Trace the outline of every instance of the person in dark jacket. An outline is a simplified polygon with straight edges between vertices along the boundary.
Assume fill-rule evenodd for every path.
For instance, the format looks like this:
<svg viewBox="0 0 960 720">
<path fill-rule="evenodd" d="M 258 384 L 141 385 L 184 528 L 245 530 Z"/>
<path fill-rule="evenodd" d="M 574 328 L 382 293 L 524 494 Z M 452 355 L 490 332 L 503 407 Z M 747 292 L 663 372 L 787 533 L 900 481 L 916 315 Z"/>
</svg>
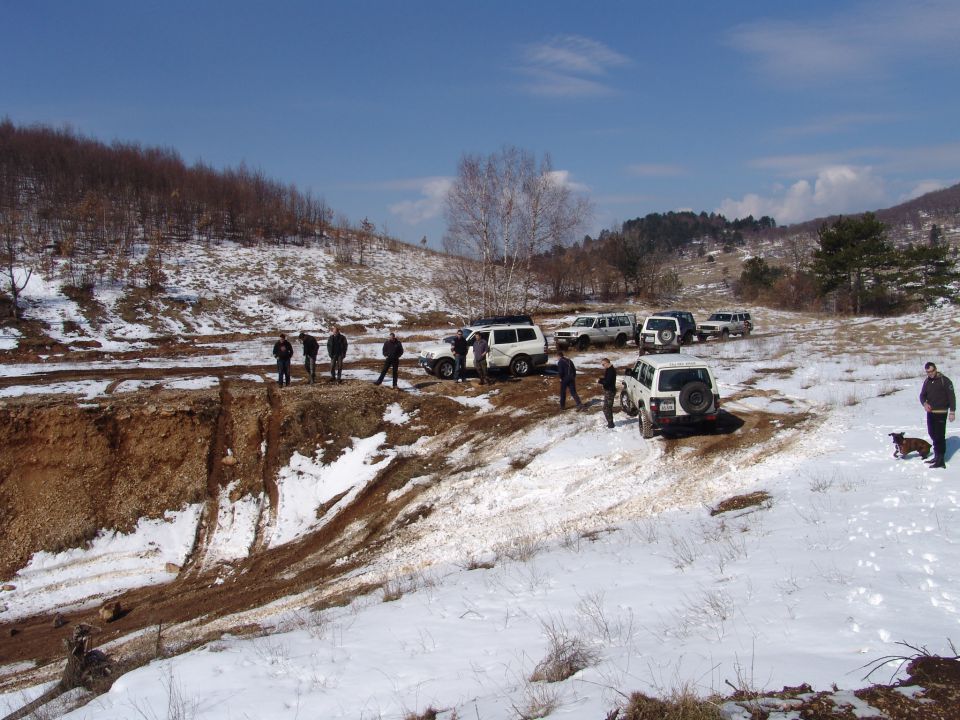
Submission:
<svg viewBox="0 0 960 720">
<path fill-rule="evenodd" d="M 403 347 L 401 343 L 394 333 L 390 333 L 388 340 L 384 344 L 382 350 L 383 357 L 385 358 L 382 370 L 379 377 L 375 382 L 376 386 L 381 384 L 388 370 L 392 368 L 393 389 L 397 389 L 399 359 L 403 354 Z"/>
<path fill-rule="evenodd" d="M 307 373 L 309 383 L 314 385 L 315 381 L 316 361 L 319 348 L 319 344 L 316 338 L 304 332 L 300 332 L 297 338 L 301 341 L 304 355 L 304 366 Z"/>
<path fill-rule="evenodd" d="M 480 384 L 491 384 L 488 378 L 487 369 L 487 358 L 489 351 L 489 346 L 486 339 L 486 335 L 477 333 L 473 344 L 474 364 L 478 375 Z"/>
<path fill-rule="evenodd" d="M 928 433 L 933 444 L 934 458 L 928 462 L 931 468 L 945 468 L 946 432 L 947 421 L 955 421 L 956 402 L 954 389 L 951 380 L 937 370 L 937 366 L 932 362 L 926 362 L 925 367 L 926 376 L 919 397 L 921 403 L 926 411 Z"/>
<path fill-rule="evenodd" d="M 608 358 L 603 358 L 600 363 L 604 370 L 604 374 L 598 381 L 603 390 L 603 413 L 606 420 L 608 428 L 614 428 L 613 414 L 614 406 L 614 401 L 617 385 L 617 377 L 616 370 L 612 365 Z"/>
<path fill-rule="evenodd" d="M 327 348 L 328 354 L 331 359 L 331 365 L 330 369 L 331 381 L 342 382 L 341 376 L 344 358 L 347 352 L 348 344 L 347 338 L 341 334 L 338 326 L 334 326 L 332 332 L 327 341 Z"/>
<path fill-rule="evenodd" d="M 560 381 L 560 409 L 564 411 L 568 390 L 576 405 L 576 409 L 579 411 L 583 409 L 583 405 L 577 393 L 575 384 L 576 380 L 576 370 L 572 361 L 567 358 L 562 351 L 558 352 L 557 368 Z"/>
<path fill-rule="evenodd" d="M 452 350 L 455 360 L 454 374 L 453 378 L 455 382 L 463 382 L 462 376 L 465 365 L 468 349 L 468 345 L 462 330 L 458 330 L 451 344 Z"/>
<path fill-rule="evenodd" d="M 289 387 L 290 381 L 290 364 L 294 351 L 292 344 L 286 338 L 285 333 L 280 333 L 279 338 L 273 348 L 273 355 L 276 359 L 278 372 L 278 382 L 281 387 L 285 384 Z"/>
</svg>

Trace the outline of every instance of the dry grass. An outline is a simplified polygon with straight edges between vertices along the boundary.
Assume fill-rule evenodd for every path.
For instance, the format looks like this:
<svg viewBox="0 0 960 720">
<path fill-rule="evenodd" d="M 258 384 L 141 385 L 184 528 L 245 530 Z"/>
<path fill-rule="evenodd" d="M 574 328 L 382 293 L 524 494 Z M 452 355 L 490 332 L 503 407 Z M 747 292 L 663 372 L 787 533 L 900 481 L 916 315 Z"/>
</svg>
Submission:
<svg viewBox="0 0 960 720">
<path fill-rule="evenodd" d="M 563 681 L 598 661 L 599 655 L 580 637 L 571 635 L 562 623 L 551 621 L 543 625 L 548 638 L 548 654 L 538 663 L 529 679 L 532 682 L 542 682 L 551 683 Z"/>
<path fill-rule="evenodd" d="M 726 512 L 743 509 L 754 506 L 765 508 L 769 507 L 772 502 L 772 496 L 765 491 L 756 491 L 751 493 L 742 495 L 734 496 L 721 501 L 716 507 L 711 509 L 710 514 L 713 516 Z"/>
<path fill-rule="evenodd" d="M 721 716 L 717 698 L 702 699 L 688 688 L 681 688 L 672 692 L 666 699 L 652 698 L 639 692 L 632 693 L 626 706 L 621 708 L 622 714 L 616 715 L 617 720 L 720 720 Z"/>
</svg>

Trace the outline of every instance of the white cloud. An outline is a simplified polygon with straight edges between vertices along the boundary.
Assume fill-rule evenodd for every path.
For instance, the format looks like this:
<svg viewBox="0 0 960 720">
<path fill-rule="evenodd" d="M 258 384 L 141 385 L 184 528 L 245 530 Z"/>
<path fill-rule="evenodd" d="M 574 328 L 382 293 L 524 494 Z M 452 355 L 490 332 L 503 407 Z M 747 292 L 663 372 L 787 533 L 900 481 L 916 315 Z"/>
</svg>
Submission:
<svg viewBox="0 0 960 720">
<path fill-rule="evenodd" d="M 570 190 L 576 192 L 589 192 L 589 188 L 587 185 L 573 181 L 570 172 L 566 170 L 555 170 L 549 172 L 547 175 L 555 184 L 566 187 Z"/>
<path fill-rule="evenodd" d="M 730 219 L 751 216 L 758 217 L 766 215 L 773 217 L 780 224 L 791 224 L 826 215 L 861 212 L 878 208 L 885 201 L 886 195 L 882 178 L 875 174 L 872 168 L 843 165 L 826 167 L 819 171 L 813 183 L 803 178 L 784 188 L 775 188 L 774 195 L 765 197 L 757 194 L 747 194 L 741 200 L 725 199 L 717 211 Z"/>
<path fill-rule="evenodd" d="M 939 190 L 954 184 L 951 182 L 945 182 L 937 180 L 925 180 L 919 182 L 909 191 L 901 195 L 898 201 L 904 202 L 921 196 L 925 194 Z"/>
<path fill-rule="evenodd" d="M 625 56 L 613 50 L 604 44 L 586 37 L 571 35 L 562 35 L 523 48 L 522 63 L 516 70 L 519 74 L 526 76 L 528 80 L 521 88 L 531 94 L 548 97 L 595 97 L 614 93 L 613 88 L 601 80 L 613 68 L 629 65 L 631 61 Z"/>
<path fill-rule="evenodd" d="M 391 186 L 401 189 L 414 189 L 420 192 L 421 198 L 414 200 L 406 200 L 395 203 L 388 207 L 391 214 L 397 216 L 405 223 L 409 225 L 416 225 L 437 217 L 442 214 L 448 192 L 453 182 L 453 178 L 447 177 L 431 177 L 427 178 L 396 181 Z"/>
</svg>

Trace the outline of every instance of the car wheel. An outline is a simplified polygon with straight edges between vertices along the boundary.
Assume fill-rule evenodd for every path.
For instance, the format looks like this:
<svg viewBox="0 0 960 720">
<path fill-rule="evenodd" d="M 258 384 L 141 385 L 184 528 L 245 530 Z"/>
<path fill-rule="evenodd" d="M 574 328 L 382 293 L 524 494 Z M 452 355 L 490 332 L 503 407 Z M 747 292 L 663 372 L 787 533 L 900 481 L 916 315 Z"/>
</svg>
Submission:
<svg viewBox="0 0 960 720">
<path fill-rule="evenodd" d="M 446 380 L 452 379 L 454 371 L 454 364 L 452 360 L 447 359 L 439 360 L 434 367 L 434 373 L 438 378 Z"/>
<path fill-rule="evenodd" d="M 631 400 L 625 389 L 623 389 L 620 394 L 620 406 L 622 411 L 631 417 L 637 416 L 638 410 Z"/>
<path fill-rule="evenodd" d="M 639 422 L 638 424 L 640 433 L 643 439 L 651 439 L 654 434 L 652 422 L 648 410 L 642 407 L 639 411 Z"/>
<path fill-rule="evenodd" d="M 713 401 L 713 394 L 707 384 L 701 381 L 692 381 L 683 386 L 679 394 L 679 403 L 682 409 L 687 413 L 692 415 L 704 413 L 709 409 Z"/>
<path fill-rule="evenodd" d="M 516 377 L 522 377 L 528 375 L 531 370 L 531 363 L 530 358 L 524 355 L 517 355 L 511 360 L 509 369 L 511 374 Z"/>
<path fill-rule="evenodd" d="M 707 337 L 708 336 L 700 334 L 696 337 L 698 338 L 698 342 L 702 343 L 706 341 Z"/>
<path fill-rule="evenodd" d="M 692 331 L 691 331 L 684 334 L 682 338 L 681 345 L 688 345 L 692 344 L 694 335 Z"/>
<path fill-rule="evenodd" d="M 578 338 L 577 343 L 577 348 L 582 351 L 587 349 L 590 344 L 590 339 L 588 335 L 583 335 Z"/>
<path fill-rule="evenodd" d="M 729 340 L 729 336 L 730 334 L 728 329 L 724 328 L 721 333 L 721 338 L 720 336 L 721 341 L 725 341 Z"/>
<path fill-rule="evenodd" d="M 657 332 L 657 336 L 661 344 L 668 345 L 674 342 L 676 335 L 673 330 L 666 329 L 662 329 Z"/>
<path fill-rule="evenodd" d="M 618 334 L 615 340 L 615 344 L 618 348 L 622 348 L 626 346 L 627 342 L 627 335 L 620 333 L 622 334 Z"/>
</svg>

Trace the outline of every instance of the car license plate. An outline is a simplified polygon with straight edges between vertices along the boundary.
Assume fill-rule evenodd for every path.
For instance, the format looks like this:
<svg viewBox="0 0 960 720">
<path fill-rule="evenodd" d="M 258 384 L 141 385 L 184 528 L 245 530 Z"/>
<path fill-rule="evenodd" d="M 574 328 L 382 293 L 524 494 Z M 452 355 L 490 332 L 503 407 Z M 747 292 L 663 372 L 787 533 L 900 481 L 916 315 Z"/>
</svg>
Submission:
<svg viewBox="0 0 960 720">
<path fill-rule="evenodd" d="M 671 412 L 675 411 L 675 400 L 664 400 L 660 402 L 660 412 Z"/>
</svg>

